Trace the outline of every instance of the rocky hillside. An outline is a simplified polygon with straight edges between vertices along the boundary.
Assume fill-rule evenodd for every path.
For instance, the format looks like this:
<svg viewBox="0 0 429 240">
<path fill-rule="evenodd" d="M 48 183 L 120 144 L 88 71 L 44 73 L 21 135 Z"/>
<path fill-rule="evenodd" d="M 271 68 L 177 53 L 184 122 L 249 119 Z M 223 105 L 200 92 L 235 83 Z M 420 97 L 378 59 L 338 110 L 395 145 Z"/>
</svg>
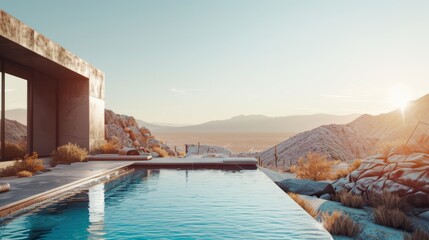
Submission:
<svg viewBox="0 0 429 240">
<path fill-rule="evenodd" d="M 6 119 L 5 124 L 6 131 L 5 134 L 5 139 L 6 141 L 11 143 L 18 144 L 25 142 L 26 142 L 27 136 L 27 127 L 19 122 L 18 121 Z"/>
<path fill-rule="evenodd" d="M 286 165 L 296 164 L 297 160 L 308 152 L 316 152 L 326 154 L 329 159 L 334 159 L 347 160 L 351 159 L 364 158 L 375 151 L 374 144 L 364 136 L 361 135 L 351 127 L 346 125 L 337 125 L 333 124 L 319 127 L 309 131 L 298 134 L 283 142 L 277 145 L 277 151 L 278 157 L 282 162 L 284 158 Z M 269 166 L 275 166 L 274 154 L 275 152 L 274 146 L 256 155 L 256 157 L 260 157 L 264 165 Z"/>
<path fill-rule="evenodd" d="M 393 111 L 388 113 L 375 116 L 367 115 L 363 115 L 352 122 L 348 125 L 368 138 L 371 138 L 377 141 L 395 141 L 398 139 L 406 140 L 419 121 L 425 122 L 429 122 L 429 94 L 410 103 L 403 113 L 399 110 Z"/>
<path fill-rule="evenodd" d="M 341 125 L 336 124 L 323 126 L 296 135 L 283 142 L 279 143 L 277 147 L 278 156 L 281 161 L 285 160 L 286 164 L 294 164 L 301 156 L 305 156 L 308 151 L 319 152 L 327 155 L 329 159 L 350 160 L 358 158 L 364 158 L 373 154 L 376 150 L 376 146 L 386 142 L 405 142 L 412 132 L 418 121 L 429 122 L 429 94 L 417 100 L 411 102 L 404 113 L 398 110 L 387 113 L 374 116 L 370 115 L 363 115 L 349 124 Z M 252 155 L 256 157 L 260 157 L 265 166 L 275 166 L 274 150 L 274 146 L 260 153 Z"/>
<path fill-rule="evenodd" d="M 168 146 L 161 141 L 157 139 L 153 136 L 148 128 L 144 127 L 139 127 L 134 117 L 125 115 L 117 114 L 110 110 L 105 109 L 105 137 L 107 141 L 111 141 L 116 142 L 122 147 L 140 147 L 152 152 L 154 156 L 163 155 L 176 156 L 176 152 Z"/>
</svg>

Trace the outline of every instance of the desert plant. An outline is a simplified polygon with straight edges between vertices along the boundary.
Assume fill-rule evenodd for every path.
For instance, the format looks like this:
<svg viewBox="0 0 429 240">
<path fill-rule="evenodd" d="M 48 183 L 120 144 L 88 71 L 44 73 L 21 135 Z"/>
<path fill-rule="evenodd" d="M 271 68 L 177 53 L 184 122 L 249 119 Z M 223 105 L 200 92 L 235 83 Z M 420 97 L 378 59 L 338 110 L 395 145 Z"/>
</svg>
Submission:
<svg viewBox="0 0 429 240">
<path fill-rule="evenodd" d="M 325 180 L 331 179 L 332 175 L 331 172 L 333 163 L 327 159 L 326 155 L 319 154 L 319 153 L 310 152 L 306 154 L 306 158 L 301 157 L 298 161 L 296 166 L 290 169 L 295 174 L 297 178 L 304 179 L 308 179 L 316 181 Z"/>
<path fill-rule="evenodd" d="M 85 149 L 81 148 L 76 144 L 69 143 L 62 146 L 58 147 L 56 151 L 52 154 L 53 158 L 53 160 L 52 164 L 55 165 L 59 163 L 63 163 L 68 164 L 75 162 L 81 162 L 85 160 L 88 154 L 88 153 Z"/>
<path fill-rule="evenodd" d="M 118 144 L 118 142 L 111 140 L 109 141 L 107 141 L 102 145 L 97 148 L 90 153 L 95 154 L 117 154 L 119 153 L 119 149 L 121 148 L 120 144 Z"/>
<path fill-rule="evenodd" d="M 409 209 L 410 208 L 406 201 L 402 198 L 398 196 L 399 195 L 387 191 L 383 191 L 381 194 L 371 193 L 367 194 L 367 199 L 368 205 L 375 208 L 382 207 L 386 209 L 391 209 L 391 210 L 395 209 L 403 212 L 406 213 Z"/>
<path fill-rule="evenodd" d="M 386 226 L 407 231 L 412 231 L 413 226 L 411 222 L 407 216 L 403 212 L 398 209 L 389 209 L 382 206 L 375 209 L 374 210 L 373 215 L 375 223 Z"/>
<path fill-rule="evenodd" d="M 298 194 L 294 193 L 288 193 L 289 197 L 290 197 L 299 205 L 310 215 L 314 218 L 318 215 L 318 211 L 317 211 L 313 208 L 309 202 L 301 198 Z"/>
<path fill-rule="evenodd" d="M 38 159 L 38 154 L 36 153 L 31 153 L 33 154 L 29 154 L 25 155 L 23 160 L 16 160 L 13 165 L 7 167 L 2 169 L 0 172 L 0 177 L 15 176 L 20 172 L 23 171 L 27 171 L 31 173 L 32 173 L 45 170 L 45 168 L 42 160 Z"/>
<path fill-rule="evenodd" d="M 361 159 L 357 159 L 351 163 L 347 168 L 337 170 L 333 175 L 332 179 L 336 179 L 343 178 L 350 174 L 352 172 L 359 168 L 362 163 L 362 161 Z"/>
<path fill-rule="evenodd" d="M 183 151 L 177 151 L 176 154 L 177 152 L 177 157 L 181 157 L 181 158 L 186 156 L 186 153 Z"/>
<path fill-rule="evenodd" d="M 341 191 L 336 194 L 336 198 L 344 205 L 348 207 L 357 208 L 363 208 L 365 204 L 365 202 L 362 196 L 354 194 L 351 192 L 343 191 Z"/>
<path fill-rule="evenodd" d="M 30 177 L 33 176 L 33 173 L 29 171 L 24 171 L 26 170 L 22 171 L 21 171 L 16 174 L 18 178 Z"/>
<path fill-rule="evenodd" d="M 160 157 L 167 157 L 169 156 L 168 152 L 164 149 L 160 147 L 154 147 L 153 146 L 152 151 L 158 153 Z"/>
<path fill-rule="evenodd" d="M 323 212 L 321 217 L 324 228 L 332 234 L 335 235 L 342 235 L 352 237 L 356 237 L 354 236 L 358 235 L 361 230 L 361 228 L 359 224 L 354 221 L 347 215 L 339 211 L 335 211 L 330 214 L 327 212 Z"/>
<path fill-rule="evenodd" d="M 404 236 L 404 240 L 429 240 L 429 233 L 427 232 L 426 232 L 420 228 L 418 228 L 414 230 L 412 234 L 407 234 Z"/>
<path fill-rule="evenodd" d="M 4 155 L 4 160 L 9 160 L 24 159 L 22 158 L 26 155 L 26 151 L 25 147 L 21 144 L 17 144 L 5 141 L 4 151 L 5 157 Z"/>
</svg>

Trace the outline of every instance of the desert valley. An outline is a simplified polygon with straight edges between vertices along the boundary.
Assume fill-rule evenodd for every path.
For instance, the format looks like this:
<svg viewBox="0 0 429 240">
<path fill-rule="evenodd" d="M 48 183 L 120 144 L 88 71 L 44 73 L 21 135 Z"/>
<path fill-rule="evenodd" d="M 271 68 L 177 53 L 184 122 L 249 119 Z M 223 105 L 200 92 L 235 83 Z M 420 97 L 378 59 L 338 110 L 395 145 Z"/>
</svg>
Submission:
<svg viewBox="0 0 429 240">
<path fill-rule="evenodd" d="M 429 240 L 429 2 L 416 0 L 342 1 L 243 0 L 229 1 L 166 0 L 92 1 L 45 0 L 41 1 L 2 1 L 0 9 L 0 239 L 229 239 L 342 240 L 346 239 L 393 240 Z"/>
</svg>

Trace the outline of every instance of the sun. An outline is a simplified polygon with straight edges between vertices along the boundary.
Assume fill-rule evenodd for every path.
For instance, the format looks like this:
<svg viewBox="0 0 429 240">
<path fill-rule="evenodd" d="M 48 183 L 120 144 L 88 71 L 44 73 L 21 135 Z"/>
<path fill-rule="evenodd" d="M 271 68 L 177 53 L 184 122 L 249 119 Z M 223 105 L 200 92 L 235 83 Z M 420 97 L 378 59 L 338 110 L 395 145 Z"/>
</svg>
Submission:
<svg viewBox="0 0 429 240">
<path fill-rule="evenodd" d="M 409 91 L 407 87 L 402 85 L 396 85 L 390 89 L 389 95 L 389 99 L 391 103 L 395 108 L 399 108 L 403 112 L 406 108 L 410 100 L 410 95 Z"/>
</svg>

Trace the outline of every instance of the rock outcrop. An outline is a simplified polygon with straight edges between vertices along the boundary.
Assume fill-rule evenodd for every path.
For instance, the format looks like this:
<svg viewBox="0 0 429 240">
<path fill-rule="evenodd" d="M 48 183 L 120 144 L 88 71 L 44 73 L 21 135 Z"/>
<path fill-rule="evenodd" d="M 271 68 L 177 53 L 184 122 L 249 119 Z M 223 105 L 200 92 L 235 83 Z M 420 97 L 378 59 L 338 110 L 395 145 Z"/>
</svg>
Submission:
<svg viewBox="0 0 429 240">
<path fill-rule="evenodd" d="M 338 180 L 344 188 L 351 191 L 356 194 L 381 194 L 385 191 L 394 193 L 407 200 L 407 202 L 417 207 L 429 207 L 429 148 L 417 148 L 413 150 L 401 148 L 396 148 L 391 150 L 388 156 L 376 155 L 368 158 L 364 160 L 359 168 L 351 173 L 344 179 Z"/>
<path fill-rule="evenodd" d="M 281 189 L 287 193 L 290 192 L 305 195 L 311 196 L 315 196 L 319 197 L 326 194 L 332 194 L 336 193 L 333 187 L 330 183 L 325 182 L 321 182 L 309 180 L 291 179 L 286 179 L 284 180 L 276 183 Z"/>
<path fill-rule="evenodd" d="M 153 151 L 155 156 L 161 156 L 160 151 L 164 155 L 172 156 L 176 156 L 175 150 L 170 149 L 169 145 L 164 144 L 159 140 L 154 137 L 149 129 L 145 127 L 139 127 L 134 117 L 125 115 L 117 114 L 110 110 L 105 109 L 105 139 L 108 141 L 113 141 L 118 143 L 121 147 L 134 148 L 143 148 L 149 151 Z"/>
</svg>

